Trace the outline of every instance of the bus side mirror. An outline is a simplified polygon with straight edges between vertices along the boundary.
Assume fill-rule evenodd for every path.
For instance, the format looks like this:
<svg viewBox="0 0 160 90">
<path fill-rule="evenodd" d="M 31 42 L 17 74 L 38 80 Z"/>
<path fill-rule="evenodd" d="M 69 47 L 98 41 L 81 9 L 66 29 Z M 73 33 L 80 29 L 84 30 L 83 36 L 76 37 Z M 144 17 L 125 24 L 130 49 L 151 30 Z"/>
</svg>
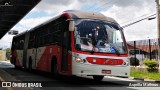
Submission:
<svg viewBox="0 0 160 90">
<path fill-rule="evenodd" d="M 123 28 L 121 26 L 120 29 L 121 30 L 123 31 Z"/>
<path fill-rule="evenodd" d="M 74 31 L 75 22 L 72 20 L 70 20 L 69 23 L 69 31 Z"/>
</svg>

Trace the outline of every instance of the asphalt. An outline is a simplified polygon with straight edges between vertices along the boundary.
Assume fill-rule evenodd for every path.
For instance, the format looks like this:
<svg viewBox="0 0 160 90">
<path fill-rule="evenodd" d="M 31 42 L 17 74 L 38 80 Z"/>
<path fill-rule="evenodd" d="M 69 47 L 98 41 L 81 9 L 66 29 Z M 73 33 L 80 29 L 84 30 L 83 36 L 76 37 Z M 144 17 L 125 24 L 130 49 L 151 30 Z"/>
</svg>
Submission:
<svg viewBox="0 0 160 90">
<path fill-rule="evenodd" d="M 26 71 L 22 69 L 14 69 L 14 66 L 8 63 L 4 62 L 0 62 L 0 80 L 4 82 L 5 81 L 16 81 L 14 82 L 26 81 L 33 82 L 31 81 L 41 82 L 45 85 L 51 85 L 47 87 L 37 88 L 8 88 L 0 88 L 0 90 L 152 90 L 159 90 L 160 88 L 158 87 L 153 89 L 152 87 L 144 87 L 140 89 L 136 87 L 126 87 L 128 84 L 128 82 L 137 81 L 137 80 L 125 78 L 118 77 L 114 77 L 106 76 L 103 80 L 102 82 L 97 82 L 92 79 L 92 77 L 83 78 L 79 77 L 64 77 L 58 80 L 54 79 L 51 74 L 44 72 L 36 72 L 38 71 L 30 72 Z M 138 80 L 138 81 L 142 82 L 139 80 Z"/>
<path fill-rule="evenodd" d="M 31 90 L 31 88 L 21 88 L 7 87 L 2 87 L 2 83 L 4 83 L 10 81 L 20 81 L 18 80 L 14 77 L 2 69 L 7 68 L 14 68 L 14 65 L 11 64 L 7 61 L 1 61 L 0 64 L 0 77 L 1 85 L 0 90 Z"/>
<path fill-rule="evenodd" d="M 9 74 L 5 71 L 0 68 L 0 79 L 2 82 L 2 83 L 10 81 L 21 81 L 19 80 L 18 80 L 14 77 Z M 19 88 L 12 87 L 8 87 L 6 88 L 0 88 L 0 90 L 31 90 L 31 88 L 25 88 L 17 87 Z M 2 84 L 1 83 L 1 85 L 2 85 Z"/>
</svg>

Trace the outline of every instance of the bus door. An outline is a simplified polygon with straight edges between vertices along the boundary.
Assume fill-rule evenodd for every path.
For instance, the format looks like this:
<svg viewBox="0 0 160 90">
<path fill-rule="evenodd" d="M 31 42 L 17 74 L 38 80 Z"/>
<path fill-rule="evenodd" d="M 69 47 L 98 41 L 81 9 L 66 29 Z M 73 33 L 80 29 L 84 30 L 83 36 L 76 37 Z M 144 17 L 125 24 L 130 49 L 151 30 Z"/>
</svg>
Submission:
<svg viewBox="0 0 160 90">
<path fill-rule="evenodd" d="M 65 31 L 64 33 L 63 31 L 62 44 L 62 54 L 61 67 L 61 71 L 63 72 L 67 72 L 68 70 L 68 53 L 69 39 L 69 31 Z"/>
<path fill-rule="evenodd" d="M 29 38 L 29 33 L 27 33 L 26 32 L 24 41 L 23 54 L 23 67 L 26 68 L 26 65 L 27 61 L 26 63 L 27 57 L 27 51 Z"/>
</svg>

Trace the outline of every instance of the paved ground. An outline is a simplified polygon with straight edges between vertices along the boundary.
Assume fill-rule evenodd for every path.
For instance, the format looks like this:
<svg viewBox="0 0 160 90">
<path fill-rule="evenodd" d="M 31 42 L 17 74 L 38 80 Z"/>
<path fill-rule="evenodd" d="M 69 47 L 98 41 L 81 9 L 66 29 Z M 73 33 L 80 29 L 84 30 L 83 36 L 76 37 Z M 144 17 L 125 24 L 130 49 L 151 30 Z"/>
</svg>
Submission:
<svg viewBox="0 0 160 90">
<path fill-rule="evenodd" d="M 0 88 L 0 90 L 76 90 L 74 89 L 79 90 L 160 90 L 160 87 L 130 87 L 128 86 L 130 82 L 132 84 L 134 80 L 132 80 L 125 78 L 112 77 L 106 76 L 103 80 L 102 82 L 98 82 L 94 81 L 91 77 L 84 78 L 78 77 L 62 77 L 61 79 L 57 80 L 54 79 L 50 73 L 40 72 L 36 72 L 38 71 L 31 72 L 25 71 L 21 69 L 14 69 L 14 66 L 7 62 L 0 62 L 0 75 L 1 79 L 0 80 L 7 81 L 15 81 L 22 82 L 20 81 L 26 82 L 24 81 L 33 82 L 39 82 L 41 83 L 43 87 L 39 88 Z M 138 82 L 140 82 L 139 80 Z M 48 87 L 45 87 L 46 86 Z"/>
</svg>

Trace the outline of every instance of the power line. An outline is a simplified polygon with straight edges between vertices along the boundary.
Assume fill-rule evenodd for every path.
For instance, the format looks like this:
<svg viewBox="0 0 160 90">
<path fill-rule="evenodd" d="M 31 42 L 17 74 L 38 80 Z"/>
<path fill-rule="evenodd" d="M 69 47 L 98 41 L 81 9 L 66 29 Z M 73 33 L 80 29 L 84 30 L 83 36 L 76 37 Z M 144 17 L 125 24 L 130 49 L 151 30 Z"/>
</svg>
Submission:
<svg viewBox="0 0 160 90">
<path fill-rule="evenodd" d="M 112 5 L 111 4 L 114 4 L 120 1 L 120 0 L 113 0 L 102 5 L 103 5 L 95 9 L 95 11 L 99 12 L 99 11 L 101 11 Z M 107 4 L 109 4 L 107 5 Z M 110 5 L 109 5 L 110 4 Z"/>
<path fill-rule="evenodd" d="M 87 9 L 85 10 L 89 10 L 93 8 L 93 6 L 97 5 L 97 3 L 100 3 L 105 0 L 101 0 L 97 2 L 92 5 Z"/>
<path fill-rule="evenodd" d="M 121 23 L 122 24 L 123 24 L 127 23 L 136 19 L 150 15 L 150 13 L 146 14 L 148 13 L 144 14 L 140 16 L 133 19 L 131 19 Z M 153 5 L 155 4 L 151 4 L 151 7 L 155 6 Z M 144 6 L 147 7 L 147 6 L 148 5 Z M 154 13 L 156 13 L 155 11 Z M 121 19 L 122 19 L 122 18 L 121 17 Z"/>
<path fill-rule="evenodd" d="M 111 4 L 103 7 L 103 5 L 101 6 L 103 8 L 99 8 L 101 7 L 95 9 L 97 12 L 104 10 L 108 7 L 112 5 Z M 105 5 L 106 4 L 112 3 L 116 3 L 120 1 L 118 0 L 114 1 L 108 3 L 103 4 Z M 141 17 L 146 16 L 150 14 L 146 14 L 146 15 L 145 14 L 141 16 L 134 19 L 137 19 Z M 129 21 L 133 21 L 133 19 L 123 22 L 123 24 L 129 22 Z M 155 4 L 150 5 L 153 6 Z M 121 12 L 120 14 L 122 14 Z"/>
<path fill-rule="evenodd" d="M 139 18 L 144 17 L 150 15 L 150 13 L 146 14 L 144 14 L 140 16 L 133 19 L 128 20 L 121 23 L 121 25 L 127 23 L 131 21 L 133 21 Z"/>
<path fill-rule="evenodd" d="M 117 1 L 115 0 L 110 0 L 110 1 L 105 3 L 98 7 L 92 10 L 93 11 L 99 11 L 99 9 L 100 9 L 106 5 L 107 7 L 107 4 L 112 4 L 110 3 Z"/>
<path fill-rule="evenodd" d="M 157 14 L 154 14 L 149 16 L 136 21 L 123 26 L 121 27 L 124 28 L 125 28 L 132 25 L 144 20 L 149 18 L 150 17 L 154 16 L 155 15 Z"/>
</svg>

